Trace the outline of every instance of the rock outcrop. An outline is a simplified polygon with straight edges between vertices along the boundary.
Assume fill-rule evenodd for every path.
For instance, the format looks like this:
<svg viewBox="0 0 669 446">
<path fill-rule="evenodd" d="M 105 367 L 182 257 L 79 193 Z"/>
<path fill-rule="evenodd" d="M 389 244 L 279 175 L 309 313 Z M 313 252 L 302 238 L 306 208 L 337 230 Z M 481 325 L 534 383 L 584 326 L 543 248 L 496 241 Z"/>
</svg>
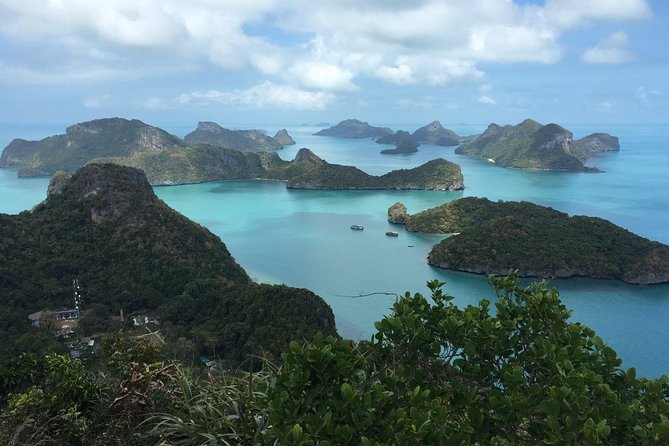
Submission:
<svg viewBox="0 0 669 446">
<path fill-rule="evenodd" d="M 405 224 L 408 215 L 406 206 L 402 202 L 397 202 L 391 206 L 388 210 L 388 222 L 395 224 Z"/>
</svg>

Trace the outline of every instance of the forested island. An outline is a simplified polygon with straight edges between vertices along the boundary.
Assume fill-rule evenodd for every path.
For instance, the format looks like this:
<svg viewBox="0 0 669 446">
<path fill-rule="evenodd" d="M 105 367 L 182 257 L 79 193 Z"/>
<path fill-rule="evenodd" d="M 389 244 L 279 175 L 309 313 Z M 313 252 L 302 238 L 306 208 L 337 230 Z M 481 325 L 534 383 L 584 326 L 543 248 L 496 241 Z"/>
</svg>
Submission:
<svg viewBox="0 0 669 446">
<path fill-rule="evenodd" d="M 64 351 L 45 323 L 40 328 L 30 327 L 28 314 L 41 311 L 46 313 L 74 306 L 72 284 L 75 278 L 82 284 L 83 303 L 78 325 L 84 336 L 115 331 L 124 327 L 123 322 L 111 316 L 142 314 L 151 314 L 159 319 L 161 335 L 179 355 L 215 354 L 234 364 L 262 351 L 278 356 L 290 340 L 313 336 L 318 331 L 336 335 L 332 311 L 321 298 L 304 289 L 252 283 L 245 271 L 240 267 L 217 236 L 171 209 L 156 197 L 144 174 L 136 169 L 110 164 L 89 164 L 70 177 L 64 173 L 55 176 L 50 185 L 48 198 L 32 210 L 15 215 L 0 214 L 0 326 L 0 361 L 24 352 Z"/>
<path fill-rule="evenodd" d="M 329 128 L 318 131 L 315 135 L 324 136 L 329 136 L 341 138 L 376 138 L 392 134 L 393 132 L 390 128 L 384 127 L 378 127 L 372 126 L 365 122 L 355 119 L 347 119 Z"/>
<path fill-rule="evenodd" d="M 50 176 L 57 171 L 73 172 L 87 163 L 100 158 L 135 158 L 160 154 L 166 151 L 176 151 L 202 143 L 221 148 L 243 151 L 269 149 L 278 149 L 285 145 L 296 144 L 284 128 L 279 130 L 273 138 L 258 130 L 228 130 L 212 122 L 200 122 L 196 130 L 188 134 L 183 140 L 159 128 L 135 119 L 131 120 L 120 118 L 104 118 L 76 124 L 67 128 L 66 133 L 45 138 L 39 141 L 28 141 L 21 139 L 15 139 L 5 148 L 0 156 L 0 167 L 19 168 L 19 176 Z"/>
<path fill-rule="evenodd" d="M 298 189 L 402 189 L 459 190 L 465 186 L 459 165 L 441 159 L 433 160 L 415 168 L 393 171 L 379 177 L 370 175 L 354 167 L 327 163 L 305 148 L 301 149 L 293 161 L 283 161 L 275 151 L 264 152 L 235 150 L 204 143 L 189 144 L 156 127 L 148 126 L 140 121 L 115 118 L 88 122 L 69 127 L 66 135 L 59 135 L 36 142 L 14 140 L 3 152 L 0 162 L 0 167 L 19 167 L 19 176 L 44 176 L 60 170 L 70 173 L 87 163 L 113 163 L 143 169 L 151 185 L 171 185 L 235 179 L 270 179 L 286 181 L 287 187 Z M 210 123 L 200 123 L 199 139 L 207 132 L 215 136 L 222 133 Z M 290 136 L 280 130 L 277 135 L 281 140 Z"/>
<path fill-rule="evenodd" d="M 555 278 L 584 277 L 619 280 L 634 284 L 653 284 L 669 282 L 669 246 L 640 237 L 601 218 L 569 215 L 553 209 L 527 202 L 494 202 L 485 198 L 467 197 L 412 215 L 408 215 L 403 204 L 397 203 L 388 209 L 389 222 L 405 225 L 408 231 L 417 232 L 455 234 L 434 246 L 428 257 L 429 263 L 434 266 L 468 272 L 502 274 L 510 269 L 517 270 L 520 276 Z"/>
<path fill-rule="evenodd" d="M 188 134 L 184 137 L 184 141 L 189 144 L 205 143 L 210 145 L 244 151 L 248 150 L 279 149 L 287 145 L 293 145 L 295 142 L 285 129 L 278 130 L 274 137 L 270 137 L 260 130 L 232 130 L 226 129 L 213 122 L 199 122 L 196 130 Z"/>
<path fill-rule="evenodd" d="M 372 126 L 365 122 L 354 119 L 347 119 L 329 128 L 319 131 L 314 135 L 325 136 L 331 136 L 341 138 L 371 138 L 380 144 L 395 144 L 398 149 L 388 149 L 381 152 L 385 154 L 414 152 L 419 144 L 429 144 L 441 146 L 455 146 L 469 139 L 458 136 L 454 131 L 444 128 L 438 120 L 417 129 L 412 133 L 401 130 L 394 132 L 390 128 Z"/>
<path fill-rule="evenodd" d="M 502 127 L 493 123 L 489 125 L 484 133 L 457 147 L 454 153 L 472 156 L 489 161 L 503 167 L 526 168 L 563 171 L 580 171 L 597 172 L 598 169 L 585 166 L 585 162 L 594 155 L 603 151 L 616 151 L 620 149 L 618 138 L 604 133 L 595 133 L 575 141 L 571 132 L 556 124 L 543 125 L 531 119 L 527 119 L 516 126 L 508 125 Z"/>
</svg>

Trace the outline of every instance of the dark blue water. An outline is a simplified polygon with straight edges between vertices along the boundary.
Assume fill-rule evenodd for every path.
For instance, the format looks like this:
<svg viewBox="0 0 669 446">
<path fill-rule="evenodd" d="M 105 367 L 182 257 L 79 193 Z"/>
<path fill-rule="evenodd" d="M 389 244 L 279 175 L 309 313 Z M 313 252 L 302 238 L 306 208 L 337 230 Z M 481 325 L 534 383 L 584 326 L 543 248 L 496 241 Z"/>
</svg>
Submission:
<svg viewBox="0 0 669 446">
<path fill-rule="evenodd" d="M 500 168 L 488 163 L 454 155 L 454 148 L 421 146 L 418 153 L 399 156 L 378 154 L 383 147 L 368 140 L 344 140 L 310 135 L 318 129 L 304 127 L 288 128 L 298 144 L 281 152 L 283 159 L 291 159 L 300 147 L 309 147 L 317 154 L 332 163 L 353 164 L 375 175 L 394 169 L 412 167 L 439 156 L 461 164 L 467 189 L 463 192 L 398 191 L 288 191 L 280 181 L 239 181 L 156 188 L 157 194 L 176 209 L 220 235 L 238 261 L 256 280 L 309 288 L 327 300 L 335 312 L 340 333 L 353 338 L 368 338 L 373 331 L 373 322 L 387 312 L 395 297 L 383 294 L 354 298 L 362 294 L 426 291 L 425 282 L 436 277 L 447 282 L 446 290 L 457 297 L 456 302 L 464 305 L 492 295 L 484 277 L 432 268 L 426 262 L 427 253 L 440 236 L 411 234 L 386 222 L 387 207 L 402 200 L 413 213 L 462 196 L 486 196 L 493 199 L 534 201 L 572 214 L 597 215 L 646 237 L 669 244 L 669 194 L 668 127 L 615 126 L 571 128 L 577 138 L 596 131 L 607 131 L 620 137 L 622 151 L 603 155 L 589 163 L 605 171 L 599 174 L 542 172 Z M 638 287 L 611 281 L 573 279 L 554 282 L 567 306 L 574 310 L 573 318 L 590 326 L 623 357 L 625 366 L 635 366 L 646 377 L 669 373 L 669 285 Z M 17 179 L 12 171 L 0 170 L 0 212 L 17 212 L 31 207 L 44 197 L 47 179 Z M 481 132 L 484 126 L 451 126 L 460 135 Z M 364 224 L 365 231 L 350 231 L 350 224 Z M 385 232 L 391 229 L 401 233 L 398 238 L 385 237 Z M 166 127 L 181 137 L 188 129 Z M 10 135 L 27 137 L 42 136 L 36 128 L 31 135 Z M 411 130 L 418 126 L 391 126 Z"/>
</svg>

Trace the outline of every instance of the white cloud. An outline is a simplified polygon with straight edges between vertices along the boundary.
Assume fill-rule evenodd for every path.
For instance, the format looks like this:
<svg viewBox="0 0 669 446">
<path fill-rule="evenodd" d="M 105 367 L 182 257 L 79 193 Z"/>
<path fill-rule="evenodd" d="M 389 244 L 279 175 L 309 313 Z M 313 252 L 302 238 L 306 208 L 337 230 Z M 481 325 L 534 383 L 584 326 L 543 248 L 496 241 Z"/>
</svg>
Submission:
<svg viewBox="0 0 669 446">
<path fill-rule="evenodd" d="M 649 107 L 653 104 L 653 99 L 664 95 L 663 91 L 657 90 L 648 90 L 645 86 L 641 86 L 636 89 L 634 94 L 634 98 L 640 103 L 645 106 Z"/>
<path fill-rule="evenodd" d="M 267 81 L 244 90 L 221 91 L 217 90 L 211 90 L 204 92 L 194 92 L 180 95 L 175 101 L 181 105 L 189 104 L 198 106 L 207 105 L 214 103 L 240 106 L 246 108 L 261 108 L 272 107 L 307 110 L 315 110 L 322 109 L 335 98 L 332 94 L 324 92 L 303 90 L 287 85 L 277 85 Z"/>
<path fill-rule="evenodd" d="M 101 108 L 110 106 L 115 104 L 116 102 L 112 96 L 108 94 L 96 96 L 89 96 L 84 99 L 84 107 L 89 108 Z"/>
<path fill-rule="evenodd" d="M 646 0 L 548 0 L 545 9 L 545 17 L 550 24 L 562 29 L 568 29 L 595 21 L 625 21 L 645 19 L 652 15 L 651 10 Z"/>
<path fill-rule="evenodd" d="M 479 91 L 480 89 L 480 95 L 477 102 L 484 104 L 489 105 L 497 105 L 496 100 L 492 98 L 489 94 L 492 90 L 492 85 L 488 83 L 489 84 L 484 84 L 480 86 Z"/>
<path fill-rule="evenodd" d="M 634 58 L 632 53 L 627 49 L 629 41 L 627 34 L 623 32 L 618 32 L 613 34 L 593 47 L 586 50 L 581 57 L 583 61 L 590 64 L 620 64 L 630 61 Z"/>
<path fill-rule="evenodd" d="M 406 64 L 402 64 L 397 66 L 389 66 L 385 65 L 378 67 L 375 73 L 377 77 L 399 85 L 406 85 L 416 83 L 412 67 Z"/>
<path fill-rule="evenodd" d="M 322 2 L 302 0 L 119 0 L 100 2 L 85 0 L 0 0 L 0 38 L 21 50 L 35 50 L 21 62 L 5 62 L 10 73 L 0 74 L 0 79 L 17 78 L 23 70 L 29 73 L 21 82 L 52 83 L 55 76 L 63 82 L 79 82 L 81 78 L 105 80 L 111 78 L 130 79 L 178 70 L 209 69 L 213 63 L 219 71 L 238 70 L 254 71 L 279 84 L 295 85 L 294 89 L 311 95 L 324 94 L 315 103 L 329 96 L 325 92 L 354 91 L 365 77 L 399 85 L 424 85 L 441 86 L 456 82 L 477 82 L 483 77 L 481 63 L 557 63 L 564 50 L 559 43 L 562 34 L 579 26 L 602 21 L 631 21 L 649 17 L 651 12 L 646 0 L 550 0 L 543 6 L 508 0 L 423 0 L 410 2 L 395 0 L 345 0 Z M 607 58 L 600 48 L 599 54 L 583 56 L 592 60 Z M 609 50 L 608 59 L 620 58 L 622 53 Z"/>
<path fill-rule="evenodd" d="M 333 91 L 351 91 L 357 88 L 351 81 L 354 76 L 353 72 L 341 68 L 335 64 L 312 61 L 302 61 L 295 64 L 289 69 L 290 73 L 304 85 L 311 88 Z"/>
</svg>

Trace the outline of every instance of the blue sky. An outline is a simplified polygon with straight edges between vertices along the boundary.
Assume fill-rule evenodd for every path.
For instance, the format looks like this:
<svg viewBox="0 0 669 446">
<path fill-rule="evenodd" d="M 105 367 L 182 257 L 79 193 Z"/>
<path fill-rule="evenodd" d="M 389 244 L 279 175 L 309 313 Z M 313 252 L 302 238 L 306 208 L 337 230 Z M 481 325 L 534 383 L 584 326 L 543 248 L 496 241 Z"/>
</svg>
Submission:
<svg viewBox="0 0 669 446">
<path fill-rule="evenodd" d="M 154 125 L 195 123 L 199 120 L 212 120 L 228 126 L 260 124 L 292 125 L 357 118 L 374 123 L 425 123 L 437 119 L 444 123 L 516 123 L 526 118 L 566 125 L 577 123 L 669 123 L 669 2 L 661 0 L 556 0 L 538 1 L 484 0 L 323 0 L 189 0 L 0 0 L 0 121 L 4 123 L 70 123 L 111 116 L 138 118 Z"/>
</svg>

